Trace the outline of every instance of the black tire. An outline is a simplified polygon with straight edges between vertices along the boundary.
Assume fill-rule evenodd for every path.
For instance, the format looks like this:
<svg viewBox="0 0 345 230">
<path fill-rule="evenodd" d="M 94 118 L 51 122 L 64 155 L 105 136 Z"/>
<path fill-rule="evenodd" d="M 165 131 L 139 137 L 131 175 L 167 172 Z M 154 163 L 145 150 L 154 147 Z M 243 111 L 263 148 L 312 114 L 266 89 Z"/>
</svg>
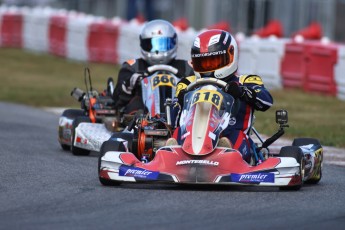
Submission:
<svg viewBox="0 0 345 230">
<path fill-rule="evenodd" d="M 293 141 L 292 146 L 301 146 L 311 144 L 322 146 L 321 145 L 320 143 L 319 140 L 312 138 L 295 138 Z"/>
<path fill-rule="evenodd" d="M 71 148 L 71 146 L 64 144 L 60 144 L 62 149 L 65 151 L 69 151 Z"/>
<path fill-rule="evenodd" d="M 85 114 L 84 110 L 78 109 L 67 109 L 65 110 L 64 110 L 61 116 L 64 116 L 71 119 L 74 119 L 81 116 L 85 116 Z"/>
<path fill-rule="evenodd" d="M 279 154 L 279 157 L 291 157 L 295 158 L 298 163 L 300 164 L 300 169 L 299 167 L 301 178 L 301 180 L 299 185 L 291 186 L 286 186 L 280 187 L 280 190 L 292 190 L 296 191 L 301 189 L 303 183 L 304 171 L 305 164 L 304 157 L 302 150 L 299 147 L 295 146 L 284 146 L 286 147 L 282 147 Z"/>
<path fill-rule="evenodd" d="M 87 150 L 74 146 L 75 134 L 75 130 L 78 125 L 83 122 L 91 122 L 90 118 L 89 117 L 81 116 L 76 118 L 75 118 L 72 124 L 72 141 L 71 150 L 73 154 L 73 155 L 80 156 L 86 156 L 90 154 L 90 150 Z"/>
<path fill-rule="evenodd" d="M 84 111 L 80 109 L 67 109 L 65 110 L 64 110 L 61 116 L 62 117 L 66 117 L 73 120 L 77 117 L 82 116 L 84 116 Z M 65 144 L 61 144 L 60 142 L 61 148 L 65 151 L 70 151 L 71 147 L 72 146 Z M 58 132 L 59 138 L 62 138 L 62 133 L 59 127 L 59 134 Z"/>
<path fill-rule="evenodd" d="M 111 151 L 126 151 L 125 147 L 124 147 L 123 143 L 116 141 L 105 141 L 102 145 L 100 151 L 100 155 L 98 159 L 98 170 L 99 180 L 102 185 L 107 186 L 117 186 L 121 184 L 121 182 L 117 181 L 110 180 L 100 177 L 100 175 L 101 159 L 105 154 L 106 152 Z"/>
<path fill-rule="evenodd" d="M 302 146 L 312 144 L 318 146 L 318 148 L 320 148 L 322 147 L 319 141 L 320 140 L 318 140 L 314 138 L 296 138 L 295 140 L 294 138 L 292 145 L 295 146 Z M 322 168 L 320 163 L 320 167 L 317 169 L 319 176 L 317 179 L 310 179 L 304 182 L 307 184 L 318 184 L 322 177 Z M 321 161 L 323 160 L 321 157 Z"/>
</svg>

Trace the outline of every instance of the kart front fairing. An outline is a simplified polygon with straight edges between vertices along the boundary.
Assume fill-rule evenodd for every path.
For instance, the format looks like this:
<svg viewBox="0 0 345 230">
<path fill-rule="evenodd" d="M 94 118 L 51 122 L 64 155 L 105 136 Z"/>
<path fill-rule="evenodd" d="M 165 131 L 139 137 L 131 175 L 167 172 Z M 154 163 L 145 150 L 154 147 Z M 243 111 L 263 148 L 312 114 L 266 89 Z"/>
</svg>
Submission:
<svg viewBox="0 0 345 230">
<path fill-rule="evenodd" d="M 234 98 L 213 85 L 207 85 L 187 93 L 184 99 L 184 106 L 181 115 L 180 123 L 181 131 L 181 142 L 183 150 L 189 154 L 196 155 L 204 155 L 213 151 L 218 144 L 220 133 L 228 126 L 230 117 L 234 106 Z"/>
</svg>

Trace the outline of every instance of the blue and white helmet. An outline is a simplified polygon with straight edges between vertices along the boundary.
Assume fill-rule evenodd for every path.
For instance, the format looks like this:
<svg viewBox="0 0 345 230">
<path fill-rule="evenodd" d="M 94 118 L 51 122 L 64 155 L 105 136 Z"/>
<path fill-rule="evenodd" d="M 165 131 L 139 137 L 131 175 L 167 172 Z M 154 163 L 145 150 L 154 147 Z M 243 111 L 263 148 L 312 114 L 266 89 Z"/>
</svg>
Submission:
<svg viewBox="0 0 345 230">
<path fill-rule="evenodd" d="M 140 43 L 141 51 L 143 59 L 147 61 L 150 65 L 161 64 L 168 64 L 172 59 L 176 58 L 177 50 L 177 44 L 178 40 L 176 31 L 172 24 L 164 20 L 153 20 L 146 23 L 143 28 L 140 34 Z"/>
</svg>

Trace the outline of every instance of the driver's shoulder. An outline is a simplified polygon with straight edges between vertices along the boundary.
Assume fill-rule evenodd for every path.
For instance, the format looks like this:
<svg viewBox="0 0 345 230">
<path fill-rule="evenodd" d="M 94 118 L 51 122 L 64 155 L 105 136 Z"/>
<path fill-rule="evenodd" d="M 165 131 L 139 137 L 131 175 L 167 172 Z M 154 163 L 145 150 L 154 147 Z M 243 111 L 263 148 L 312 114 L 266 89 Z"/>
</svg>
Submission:
<svg viewBox="0 0 345 230">
<path fill-rule="evenodd" d="M 240 84 L 252 84 L 263 85 L 263 82 L 261 77 L 257 75 L 241 75 L 240 74 L 239 79 Z"/>
</svg>

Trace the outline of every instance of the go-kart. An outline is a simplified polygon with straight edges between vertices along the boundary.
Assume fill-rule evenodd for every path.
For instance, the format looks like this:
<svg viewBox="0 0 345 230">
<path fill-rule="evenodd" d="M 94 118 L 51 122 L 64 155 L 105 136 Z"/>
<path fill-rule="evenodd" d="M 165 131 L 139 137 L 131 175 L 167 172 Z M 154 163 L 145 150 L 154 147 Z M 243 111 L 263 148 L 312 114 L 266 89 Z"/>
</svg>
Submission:
<svg viewBox="0 0 345 230">
<path fill-rule="evenodd" d="M 109 139 L 118 140 L 125 140 L 131 143 L 131 149 L 139 157 L 146 161 L 152 159 L 155 151 L 164 144 L 167 139 L 171 136 L 171 123 L 170 116 L 166 116 L 165 111 L 171 107 L 171 98 L 174 98 L 176 85 L 179 80 L 176 76 L 178 70 L 172 66 L 164 65 L 154 65 L 147 68 L 147 77 L 138 80 L 138 84 L 140 84 L 143 102 L 147 110 L 140 110 L 134 115 L 130 115 L 122 114 L 116 125 L 111 129 L 104 124 L 88 123 L 80 123 L 76 126 L 73 138 L 73 147 L 77 148 L 85 153 L 84 155 L 88 154 L 92 151 L 99 152 L 102 144 Z M 126 122 L 122 121 L 124 117 L 126 117 Z"/>
<path fill-rule="evenodd" d="M 75 98 L 81 105 L 81 109 L 68 109 L 64 110 L 59 119 L 58 136 L 58 140 L 63 150 L 70 150 L 71 148 L 73 154 L 78 155 L 82 155 L 84 154 L 83 150 L 76 148 L 72 145 L 72 138 L 75 128 L 78 124 L 82 122 L 95 123 L 103 123 L 107 119 L 114 117 L 115 111 L 114 106 L 114 102 L 112 98 L 112 94 L 114 89 L 114 84 L 113 79 L 109 76 L 107 83 L 107 89 L 102 92 L 98 92 L 92 88 L 91 76 L 89 71 L 86 67 L 84 76 L 85 78 L 86 92 L 76 87 L 71 92 L 71 96 Z M 89 81 L 87 83 L 87 75 Z"/>
<path fill-rule="evenodd" d="M 102 185 L 119 185 L 124 182 L 152 182 L 186 184 L 219 184 L 240 185 L 273 186 L 288 190 L 299 190 L 304 183 L 318 183 L 322 175 L 322 169 L 323 149 L 318 140 L 310 138 L 298 138 L 293 141 L 292 146 L 286 146 L 281 148 L 278 156 L 269 153 L 269 146 L 282 136 L 287 125 L 287 110 L 276 110 L 276 121 L 279 125 L 278 131 L 264 142 L 253 126 L 254 134 L 258 135 L 261 143 L 257 143 L 253 149 L 253 160 L 250 164 L 243 160 L 242 154 L 228 143 L 220 141 L 222 132 L 228 125 L 230 117 L 236 113 L 236 100 L 221 89 L 227 84 L 219 79 L 200 79 L 188 85 L 180 122 L 181 134 L 181 145 L 171 142 L 173 145 L 166 145 L 157 150 L 153 159 L 147 163 L 141 161 L 131 151 L 129 141 L 109 140 L 102 144 L 98 165 L 99 179 Z"/>
</svg>

